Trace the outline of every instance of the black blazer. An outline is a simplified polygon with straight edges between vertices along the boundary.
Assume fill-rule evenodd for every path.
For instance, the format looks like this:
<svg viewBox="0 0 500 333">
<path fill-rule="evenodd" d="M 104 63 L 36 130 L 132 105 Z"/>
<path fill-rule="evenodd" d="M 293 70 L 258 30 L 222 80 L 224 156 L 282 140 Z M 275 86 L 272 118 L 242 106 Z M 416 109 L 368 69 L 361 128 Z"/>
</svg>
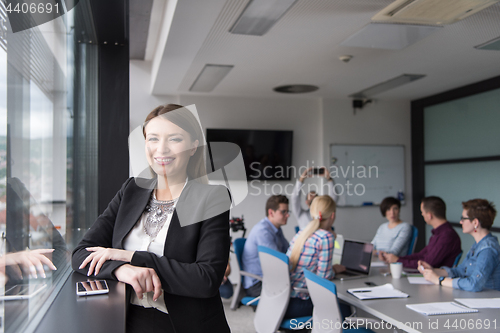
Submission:
<svg viewBox="0 0 500 333">
<path fill-rule="evenodd" d="M 217 333 L 230 332 L 218 291 L 226 268 L 230 245 L 229 230 L 229 217 L 230 199 L 226 187 L 204 185 L 189 180 L 179 199 L 170 224 L 162 258 L 146 251 L 136 251 L 131 261 L 131 265 L 155 269 L 161 281 L 165 302 L 174 327 L 178 333 L 212 332 Z M 73 252 L 72 263 L 73 269 L 83 274 L 87 274 L 88 266 L 82 270 L 78 268 L 89 253 L 85 248 L 93 246 L 122 249 L 124 239 L 139 220 L 151 195 L 152 187 L 148 188 L 139 187 L 133 177 L 129 178 L 115 196 L 102 215 L 100 215 Z M 120 261 L 106 261 L 97 277 L 117 280 L 112 271 L 125 263 Z M 182 220 L 182 227 L 179 216 Z"/>
</svg>

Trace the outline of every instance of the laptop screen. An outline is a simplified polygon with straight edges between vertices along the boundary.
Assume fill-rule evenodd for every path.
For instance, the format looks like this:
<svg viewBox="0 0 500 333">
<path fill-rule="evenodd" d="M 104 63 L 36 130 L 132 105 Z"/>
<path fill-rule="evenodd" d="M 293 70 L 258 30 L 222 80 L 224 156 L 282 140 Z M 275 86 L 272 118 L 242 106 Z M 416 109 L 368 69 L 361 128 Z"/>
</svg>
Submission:
<svg viewBox="0 0 500 333">
<path fill-rule="evenodd" d="M 373 244 L 356 241 L 348 240 L 344 240 L 344 244 L 343 248 L 341 264 L 346 267 L 346 269 L 362 273 L 369 274 L 373 248 Z"/>
</svg>

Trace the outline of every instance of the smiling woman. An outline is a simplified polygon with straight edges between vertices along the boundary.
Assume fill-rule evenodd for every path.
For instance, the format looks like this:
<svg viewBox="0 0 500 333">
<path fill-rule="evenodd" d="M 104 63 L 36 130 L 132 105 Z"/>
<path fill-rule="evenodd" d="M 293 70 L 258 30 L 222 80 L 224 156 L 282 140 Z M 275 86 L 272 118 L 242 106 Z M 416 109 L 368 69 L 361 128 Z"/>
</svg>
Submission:
<svg viewBox="0 0 500 333">
<path fill-rule="evenodd" d="M 81 273 L 108 279 L 115 279 L 130 285 L 134 290 L 130 300 L 131 305 L 127 314 L 127 332 L 229 332 L 218 290 L 225 272 L 229 250 L 229 209 L 231 201 L 226 187 L 208 185 L 204 161 L 203 137 L 199 124 L 190 110 L 178 105 L 169 104 L 155 109 L 147 117 L 142 129 L 145 140 L 145 155 L 154 177 L 148 180 L 131 178 L 127 180 L 105 211 L 93 225 L 73 253 L 73 268 Z"/>
</svg>

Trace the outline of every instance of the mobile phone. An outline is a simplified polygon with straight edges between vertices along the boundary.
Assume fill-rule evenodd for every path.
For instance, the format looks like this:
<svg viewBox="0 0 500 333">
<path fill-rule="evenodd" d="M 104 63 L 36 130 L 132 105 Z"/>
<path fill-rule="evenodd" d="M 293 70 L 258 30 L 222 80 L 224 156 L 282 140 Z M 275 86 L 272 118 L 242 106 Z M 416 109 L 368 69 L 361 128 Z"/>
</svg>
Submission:
<svg viewBox="0 0 500 333">
<path fill-rule="evenodd" d="M 76 292 L 78 296 L 85 296 L 103 294 L 109 293 L 109 289 L 105 280 L 94 280 L 92 281 L 87 281 L 77 282 L 76 285 Z"/>
<path fill-rule="evenodd" d="M 317 174 L 321 175 L 324 174 L 325 170 L 324 168 L 314 168 L 312 169 L 313 173 L 313 174 Z"/>
<path fill-rule="evenodd" d="M 44 283 L 42 284 L 22 284 L 16 285 L 10 288 L 5 291 L 4 295 L 0 295 L 0 300 L 6 300 L 4 301 L 13 300 L 19 300 L 28 299 L 32 297 L 40 292 L 48 286 Z"/>
</svg>

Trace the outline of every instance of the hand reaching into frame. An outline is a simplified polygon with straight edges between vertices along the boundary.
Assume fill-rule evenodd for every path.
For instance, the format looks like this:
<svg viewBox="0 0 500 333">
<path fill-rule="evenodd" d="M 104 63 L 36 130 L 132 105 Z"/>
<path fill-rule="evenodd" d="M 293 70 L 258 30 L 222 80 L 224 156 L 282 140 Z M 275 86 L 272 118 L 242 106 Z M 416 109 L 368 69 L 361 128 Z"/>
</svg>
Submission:
<svg viewBox="0 0 500 333">
<path fill-rule="evenodd" d="M 79 268 L 79 269 L 83 269 L 86 265 L 90 263 L 89 269 L 87 275 L 90 276 L 95 270 L 95 275 L 97 275 L 105 261 L 112 260 L 130 262 L 134 253 L 133 251 L 129 251 L 117 249 L 110 248 L 96 247 L 90 247 L 85 249 L 90 252 L 91 252 L 87 258 L 83 261 Z"/>
<path fill-rule="evenodd" d="M 154 291 L 153 300 L 156 301 L 161 294 L 161 283 L 159 278 L 155 270 L 151 268 L 139 267 L 128 264 L 124 264 L 115 270 L 114 273 L 117 279 L 121 282 L 127 283 L 132 286 L 137 295 L 139 299 L 143 299 L 143 293 Z"/>
</svg>

